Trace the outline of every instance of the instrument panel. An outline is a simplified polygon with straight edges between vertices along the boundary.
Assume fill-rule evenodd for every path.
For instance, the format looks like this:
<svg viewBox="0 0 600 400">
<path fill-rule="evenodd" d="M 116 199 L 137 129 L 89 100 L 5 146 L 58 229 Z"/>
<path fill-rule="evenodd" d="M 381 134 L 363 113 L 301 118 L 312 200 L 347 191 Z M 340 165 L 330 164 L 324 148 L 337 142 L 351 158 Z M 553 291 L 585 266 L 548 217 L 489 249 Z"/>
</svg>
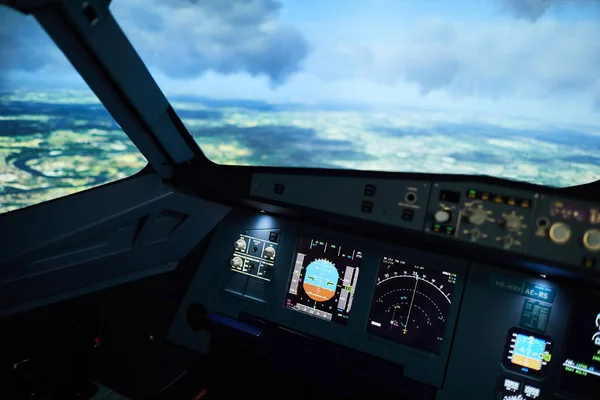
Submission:
<svg viewBox="0 0 600 400">
<path fill-rule="evenodd" d="M 558 393 L 566 399 L 575 394 L 591 400 L 598 385 L 596 369 L 599 364 L 600 335 L 598 302 L 588 299 L 575 302 L 559 287 L 543 278 L 435 254 L 367 238 L 293 222 L 269 215 L 235 210 L 219 226 L 168 333 L 169 340 L 199 351 L 205 351 L 210 341 L 205 331 L 196 332 L 188 326 L 188 312 L 199 302 L 210 313 L 232 318 L 234 329 L 240 329 L 238 320 L 242 314 L 275 324 L 287 330 L 333 343 L 402 366 L 402 377 L 437 389 L 436 399 L 453 399 L 468 394 L 478 398 L 511 399 L 544 399 Z M 232 260 L 250 252 L 270 264 L 269 278 L 234 267 Z M 250 336 L 260 336 L 260 324 L 248 330 Z M 309 363 L 318 362 L 319 354 L 309 353 Z M 304 352 L 295 352 L 293 362 L 298 362 Z M 577 309 L 585 318 L 570 314 L 570 309 Z M 570 323 L 573 318 L 584 321 L 582 325 Z M 277 249 L 265 255 L 264 248 Z M 245 237 L 246 248 L 238 241 Z"/>
<path fill-rule="evenodd" d="M 448 359 L 461 296 L 465 282 L 467 265 L 465 261 L 444 257 L 348 234 L 303 225 L 264 214 L 247 213 L 240 210 L 227 217 L 218 228 L 170 330 L 169 339 L 196 350 L 204 340 L 202 336 L 189 328 L 187 310 L 191 303 L 201 303 L 208 311 L 237 319 L 242 313 L 274 323 L 287 329 L 309 335 L 395 363 L 401 360 L 405 376 L 435 387 L 441 386 Z M 262 261 L 271 265 L 268 277 L 254 272 Z M 272 257 L 266 259 L 264 250 L 267 246 L 276 249 Z M 257 265 L 251 272 L 248 267 L 250 261 Z"/>
<path fill-rule="evenodd" d="M 256 173 L 253 177 L 250 192 L 252 196 L 329 212 L 411 230 L 415 230 L 447 239 L 459 241 L 471 246 L 496 249 L 522 255 L 527 255 L 547 262 L 568 265 L 575 271 L 587 270 L 592 273 L 600 273 L 597 263 L 598 253 L 600 249 L 600 204 L 565 198 L 532 190 L 489 184 L 474 178 L 467 182 L 453 181 L 404 181 L 400 180 L 272 174 Z"/>
</svg>

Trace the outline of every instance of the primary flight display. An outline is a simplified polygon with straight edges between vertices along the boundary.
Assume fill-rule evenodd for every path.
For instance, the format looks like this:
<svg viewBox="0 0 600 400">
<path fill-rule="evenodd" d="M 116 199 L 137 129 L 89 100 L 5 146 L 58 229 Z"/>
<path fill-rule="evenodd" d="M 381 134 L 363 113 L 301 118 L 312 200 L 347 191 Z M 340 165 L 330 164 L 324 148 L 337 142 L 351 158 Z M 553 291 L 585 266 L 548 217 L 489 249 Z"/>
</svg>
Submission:
<svg viewBox="0 0 600 400">
<path fill-rule="evenodd" d="M 301 237 L 298 242 L 296 250 L 295 263 L 293 268 L 285 301 L 286 307 L 323 319 L 343 324 L 347 324 L 354 297 L 354 292 L 358 278 L 360 265 L 363 256 L 362 251 L 351 246 L 319 240 Z"/>
</svg>

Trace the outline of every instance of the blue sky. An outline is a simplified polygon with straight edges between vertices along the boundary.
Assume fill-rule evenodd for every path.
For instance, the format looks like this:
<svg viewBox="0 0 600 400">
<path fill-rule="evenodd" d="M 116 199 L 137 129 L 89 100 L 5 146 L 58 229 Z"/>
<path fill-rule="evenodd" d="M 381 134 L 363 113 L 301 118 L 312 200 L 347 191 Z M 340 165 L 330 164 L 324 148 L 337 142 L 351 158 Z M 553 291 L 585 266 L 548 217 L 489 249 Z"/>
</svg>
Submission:
<svg viewBox="0 0 600 400">
<path fill-rule="evenodd" d="M 323 103 L 365 103 L 377 107 L 413 107 L 451 110 L 466 116 L 484 113 L 506 118 L 529 118 L 546 122 L 581 123 L 600 127 L 600 2 L 596 0 L 466 0 L 456 1 L 426 0 L 294 0 L 281 2 L 273 0 L 114 0 L 110 8 L 167 95 L 188 94 L 227 98 L 261 99 L 280 102 Z M 2 10 L 0 14 L 0 39 L 5 38 L 0 53 L 0 87 L 27 85 L 62 87 L 77 85 L 80 81 L 75 75 L 56 72 L 69 67 L 37 30 L 23 28 L 22 16 Z M 13 29 L 18 29 L 20 36 L 7 41 Z M 38 49 L 24 52 L 25 45 Z"/>
</svg>

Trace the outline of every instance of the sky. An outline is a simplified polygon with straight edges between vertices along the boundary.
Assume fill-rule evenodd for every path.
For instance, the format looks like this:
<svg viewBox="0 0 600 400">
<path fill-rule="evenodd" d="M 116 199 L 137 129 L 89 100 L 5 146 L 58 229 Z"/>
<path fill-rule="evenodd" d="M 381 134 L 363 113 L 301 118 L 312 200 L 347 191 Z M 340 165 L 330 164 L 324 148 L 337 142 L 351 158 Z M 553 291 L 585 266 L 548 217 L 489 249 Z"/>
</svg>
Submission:
<svg viewBox="0 0 600 400">
<path fill-rule="evenodd" d="M 600 126 L 600 0 L 281 0 L 112 0 L 111 10 L 168 98 L 180 94 L 314 104 L 367 104 L 373 107 L 409 107 L 450 110 L 464 116 L 486 114 L 510 118 L 526 118 L 547 122 L 573 123 Z M 76 87 L 82 83 L 75 73 L 60 73 L 71 68 L 34 21 L 10 10 L 0 9 L 0 89 L 28 85 L 57 88 Z"/>
</svg>

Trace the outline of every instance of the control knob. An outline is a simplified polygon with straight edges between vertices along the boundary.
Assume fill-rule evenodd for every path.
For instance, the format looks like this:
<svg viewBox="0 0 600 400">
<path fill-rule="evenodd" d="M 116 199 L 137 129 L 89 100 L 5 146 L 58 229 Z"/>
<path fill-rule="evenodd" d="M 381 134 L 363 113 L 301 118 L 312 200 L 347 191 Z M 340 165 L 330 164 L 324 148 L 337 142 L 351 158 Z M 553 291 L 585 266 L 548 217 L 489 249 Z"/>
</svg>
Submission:
<svg viewBox="0 0 600 400">
<path fill-rule="evenodd" d="M 448 222 L 451 218 L 451 213 L 450 211 L 445 209 L 441 209 L 441 210 L 436 211 L 434 215 L 434 220 L 438 223 L 442 224 Z"/>
<path fill-rule="evenodd" d="M 558 244 L 564 244 L 570 239 L 571 235 L 571 231 L 570 227 L 566 224 L 562 222 L 555 222 L 550 228 L 549 232 L 549 236 L 552 241 Z"/>
<path fill-rule="evenodd" d="M 518 232 L 522 225 L 522 223 L 521 218 L 517 215 L 513 214 L 510 214 L 503 217 L 503 225 L 506 231 L 511 232 Z"/>
<path fill-rule="evenodd" d="M 487 215 L 486 211 L 482 208 L 470 208 L 466 210 L 466 214 L 468 222 L 475 225 L 480 225 L 484 223 L 486 221 Z"/>
<path fill-rule="evenodd" d="M 243 262 L 242 258 L 238 257 L 234 257 L 230 262 L 230 266 L 234 268 L 241 268 L 243 264 Z"/>
<path fill-rule="evenodd" d="M 508 248 L 512 247 L 513 244 L 515 244 L 515 240 L 510 236 L 506 236 L 502 238 L 502 243 L 504 247 L 505 248 L 509 249 Z"/>
<path fill-rule="evenodd" d="M 585 232 L 583 239 L 583 243 L 585 248 L 589 251 L 600 251 L 600 230 L 596 229 L 590 229 Z"/>
<path fill-rule="evenodd" d="M 241 238 L 237 240 L 234 245 L 236 251 L 244 252 L 246 249 L 247 245 L 245 240 Z"/>
<path fill-rule="evenodd" d="M 266 258 L 274 259 L 276 253 L 275 249 L 272 246 L 268 246 L 270 247 L 265 248 L 263 253 Z"/>
</svg>

